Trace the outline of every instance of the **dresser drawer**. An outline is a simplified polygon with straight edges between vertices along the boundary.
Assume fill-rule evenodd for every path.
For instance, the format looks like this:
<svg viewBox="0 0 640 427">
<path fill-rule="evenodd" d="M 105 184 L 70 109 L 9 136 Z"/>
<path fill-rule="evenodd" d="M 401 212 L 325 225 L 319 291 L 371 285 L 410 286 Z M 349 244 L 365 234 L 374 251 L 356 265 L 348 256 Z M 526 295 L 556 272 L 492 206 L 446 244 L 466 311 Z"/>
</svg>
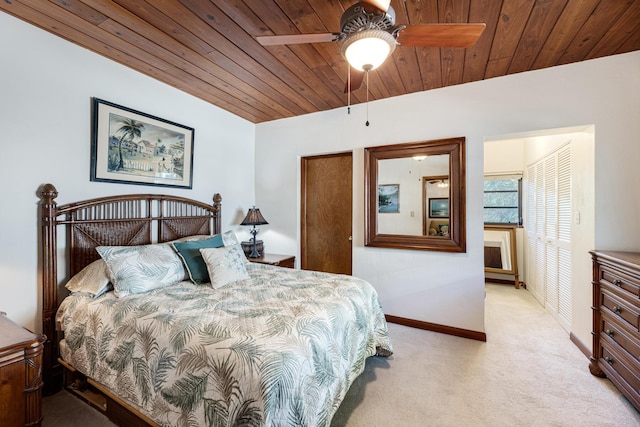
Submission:
<svg viewBox="0 0 640 427">
<path fill-rule="evenodd" d="M 631 298 L 640 301 L 640 278 L 629 276 L 618 270 L 612 268 L 607 265 L 601 265 L 600 272 L 600 279 L 605 285 L 609 285 L 621 291 L 626 298 Z"/>
<path fill-rule="evenodd" d="M 630 358 L 637 360 L 640 364 L 640 343 L 637 336 L 630 333 L 623 327 L 619 324 L 619 320 L 609 318 L 605 312 L 601 319 L 602 324 L 601 327 L 602 340 L 611 340 L 613 345 L 618 345 L 628 353 Z"/>
<path fill-rule="evenodd" d="M 593 350 L 589 367 L 592 374 L 600 377 L 607 376 L 632 404 L 636 409 L 640 410 L 640 252 L 606 251 L 591 251 L 593 266 L 592 272 L 593 298 Z"/>
<path fill-rule="evenodd" d="M 637 332 L 640 330 L 640 315 L 638 307 L 627 302 L 615 295 L 605 290 L 601 290 L 601 303 L 605 312 L 622 321 Z"/>
<path fill-rule="evenodd" d="M 603 342 L 601 349 L 601 362 L 603 370 L 610 376 L 612 373 L 623 379 L 626 384 L 635 391 L 640 390 L 640 380 L 638 372 L 639 366 L 638 364 L 629 364 L 622 359 L 615 346 L 609 347 L 608 343 Z"/>
</svg>

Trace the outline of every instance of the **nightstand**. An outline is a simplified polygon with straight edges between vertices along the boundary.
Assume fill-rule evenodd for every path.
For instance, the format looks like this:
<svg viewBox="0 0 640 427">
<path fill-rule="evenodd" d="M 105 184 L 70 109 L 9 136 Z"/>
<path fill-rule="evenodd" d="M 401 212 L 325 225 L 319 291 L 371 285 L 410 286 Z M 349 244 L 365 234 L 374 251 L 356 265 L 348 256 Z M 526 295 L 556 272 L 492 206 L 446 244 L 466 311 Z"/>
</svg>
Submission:
<svg viewBox="0 0 640 427">
<path fill-rule="evenodd" d="M 283 267 L 288 268 L 294 268 L 295 264 L 295 256 L 288 255 L 268 254 L 263 253 L 260 257 L 256 258 L 246 258 L 252 262 Z"/>
<path fill-rule="evenodd" d="M 0 425 L 4 427 L 25 426 L 40 426 L 42 419 L 41 401 L 42 381 L 42 364 L 43 344 L 47 338 L 43 335 L 37 335 L 14 323 L 6 317 L 5 313 L 0 312 L 0 375 Z"/>
</svg>

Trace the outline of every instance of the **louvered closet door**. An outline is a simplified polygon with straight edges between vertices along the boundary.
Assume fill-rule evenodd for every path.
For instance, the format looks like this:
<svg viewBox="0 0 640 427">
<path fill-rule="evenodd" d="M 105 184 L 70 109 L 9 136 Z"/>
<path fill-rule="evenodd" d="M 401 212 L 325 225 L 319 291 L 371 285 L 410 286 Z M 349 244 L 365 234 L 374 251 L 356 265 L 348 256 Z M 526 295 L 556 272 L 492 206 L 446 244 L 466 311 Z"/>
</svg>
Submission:
<svg viewBox="0 0 640 427">
<path fill-rule="evenodd" d="M 567 144 L 557 151 L 527 168 L 527 246 L 528 288 L 566 330 L 570 331 L 571 319 L 571 224 L 572 217 L 571 206 L 571 145 Z"/>
<path fill-rule="evenodd" d="M 571 236 L 572 214 L 571 173 L 571 146 L 569 145 L 562 149 L 558 153 L 558 231 L 557 236 L 558 258 L 558 314 L 560 322 L 566 330 L 570 330 L 572 312 L 571 267 Z"/>
<path fill-rule="evenodd" d="M 544 289 L 538 286 L 538 282 L 535 277 L 536 273 L 537 246 L 536 217 L 537 198 L 536 173 L 536 165 L 528 167 L 525 181 L 527 194 L 526 199 L 526 215 L 524 223 L 526 234 L 526 247 L 525 256 L 526 276 L 527 290 L 532 293 L 537 300 L 541 302 L 544 300 Z"/>
<path fill-rule="evenodd" d="M 557 278 L 558 274 L 557 255 L 557 160 L 557 156 L 552 156 L 544 160 L 544 216 L 542 220 L 544 224 L 544 235 L 543 240 L 545 244 L 545 257 L 544 261 L 545 279 L 545 306 L 553 313 L 557 313 L 558 303 L 558 283 Z"/>
<path fill-rule="evenodd" d="M 536 165 L 535 186 L 535 219 L 534 223 L 536 235 L 535 242 L 535 252 L 534 277 L 535 285 L 540 295 L 540 303 L 545 304 L 545 254 L 544 231 L 544 163 L 541 162 Z"/>
</svg>

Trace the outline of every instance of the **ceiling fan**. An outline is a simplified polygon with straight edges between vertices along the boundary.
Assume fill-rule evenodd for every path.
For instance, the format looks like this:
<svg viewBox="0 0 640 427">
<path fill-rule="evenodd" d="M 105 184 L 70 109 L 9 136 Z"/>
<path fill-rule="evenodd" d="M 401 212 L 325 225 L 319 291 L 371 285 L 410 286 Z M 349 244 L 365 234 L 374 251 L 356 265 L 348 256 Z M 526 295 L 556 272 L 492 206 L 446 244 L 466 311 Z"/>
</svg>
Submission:
<svg viewBox="0 0 640 427">
<path fill-rule="evenodd" d="M 257 41 L 264 46 L 276 45 L 314 43 L 343 41 L 341 52 L 353 69 L 357 71 L 351 79 L 351 71 L 344 92 L 349 92 L 360 87 L 365 73 L 374 69 L 382 64 L 398 45 L 405 46 L 441 47 L 457 47 L 464 48 L 474 46 L 486 26 L 482 23 L 395 25 L 396 16 L 390 0 L 361 0 L 347 9 L 340 19 L 340 32 L 334 33 L 257 36 Z"/>
</svg>

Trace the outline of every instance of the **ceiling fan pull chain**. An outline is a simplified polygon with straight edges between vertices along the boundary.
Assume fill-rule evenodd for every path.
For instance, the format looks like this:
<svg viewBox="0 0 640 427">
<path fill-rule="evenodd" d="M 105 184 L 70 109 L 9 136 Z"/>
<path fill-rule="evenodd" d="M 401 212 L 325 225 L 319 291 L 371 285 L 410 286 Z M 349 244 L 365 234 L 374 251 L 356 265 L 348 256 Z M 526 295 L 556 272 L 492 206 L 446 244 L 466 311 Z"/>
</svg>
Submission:
<svg viewBox="0 0 640 427">
<path fill-rule="evenodd" d="M 347 65 L 348 69 L 348 109 L 348 114 L 350 114 L 350 110 L 351 90 L 351 67 L 348 63 Z"/>
<path fill-rule="evenodd" d="M 370 124 L 368 119 L 369 113 L 369 92 L 368 88 L 369 84 L 369 72 L 367 69 L 366 74 L 366 117 L 367 119 L 365 125 L 368 126 Z"/>
</svg>

